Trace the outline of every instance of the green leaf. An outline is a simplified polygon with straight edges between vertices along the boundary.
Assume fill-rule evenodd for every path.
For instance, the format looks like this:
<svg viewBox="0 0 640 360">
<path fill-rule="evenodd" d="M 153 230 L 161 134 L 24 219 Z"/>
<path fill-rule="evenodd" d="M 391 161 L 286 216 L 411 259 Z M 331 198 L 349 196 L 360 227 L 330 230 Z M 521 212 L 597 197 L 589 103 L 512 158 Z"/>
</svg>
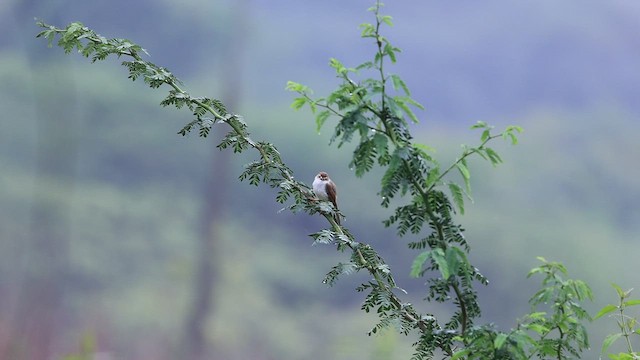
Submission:
<svg viewBox="0 0 640 360">
<path fill-rule="evenodd" d="M 373 140 L 365 140 L 358 145 L 354 151 L 353 159 L 350 165 L 355 167 L 356 172 L 356 176 L 361 177 L 365 173 L 371 170 L 373 166 L 375 161 L 376 151 L 375 144 Z"/>
<path fill-rule="evenodd" d="M 464 213 L 464 203 L 463 192 L 462 188 L 458 185 L 452 182 L 450 182 L 447 184 L 453 198 L 454 202 L 454 203 L 460 212 L 461 215 L 465 214 Z"/>
<path fill-rule="evenodd" d="M 543 272 L 543 269 L 540 267 L 535 267 L 528 272 L 527 277 L 528 278 L 537 273 Z"/>
<path fill-rule="evenodd" d="M 516 145 L 518 143 L 518 139 L 516 133 L 520 133 L 524 130 L 519 126 L 515 126 L 511 125 L 512 126 L 508 126 L 502 134 L 502 137 L 505 139 L 510 138 L 512 145 Z"/>
<path fill-rule="evenodd" d="M 319 133 L 322 127 L 328 118 L 329 118 L 330 114 L 329 110 L 325 110 L 318 113 L 318 115 L 316 117 L 316 131 Z"/>
<path fill-rule="evenodd" d="M 299 97 L 295 98 L 290 106 L 292 109 L 297 110 L 298 110 L 304 106 L 307 102 L 307 98 L 303 97 Z"/>
<path fill-rule="evenodd" d="M 549 287 L 546 287 L 541 289 L 534 294 L 530 300 L 530 303 L 534 304 L 545 303 L 549 301 L 551 301 L 550 300 L 554 294 L 554 289 Z"/>
<path fill-rule="evenodd" d="M 413 123 L 418 123 L 419 121 L 416 115 L 415 114 L 407 104 L 407 103 L 411 103 L 410 98 L 406 97 L 394 97 L 393 99 L 395 103 L 399 108 L 403 110 L 406 115 L 411 119 Z"/>
<path fill-rule="evenodd" d="M 383 16 L 380 16 L 379 19 L 380 21 L 385 23 L 386 24 L 390 26 L 393 26 L 392 17 L 387 15 Z"/>
<path fill-rule="evenodd" d="M 447 260 L 450 265 L 450 269 L 453 269 L 457 271 L 460 267 L 460 263 L 462 263 L 466 266 L 470 266 L 468 260 L 464 251 L 456 246 L 452 246 L 447 248 L 446 252 L 446 256 Z"/>
<path fill-rule="evenodd" d="M 500 156 L 492 149 L 488 147 L 484 147 L 483 149 L 493 166 L 497 165 L 503 162 Z"/>
<path fill-rule="evenodd" d="M 579 300 L 589 299 L 591 300 L 593 299 L 593 295 L 590 287 L 583 281 L 578 280 L 574 280 L 573 282 L 573 286 Z"/>
<path fill-rule="evenodd" d="M 406 84 L 398 75 L 392 74 L 390 77 L 392 81 L 394 89 L 397 90 L 402 89 L 404 93 L 408 96 L 412 95 L 411 94 Z"/>
<path fill-rule="evenodd" d="M 414 260 L 411 267 L 410 276 L 415 278 L 419 277 L 422 270 L 422 268 L 425 262 L 429 259 L 431 255 L 431 251 L 426 251 L 421 253 L 414 259 Z"/>
<path fill-rule="evenodd" d="M 428 173 L 425 185 L 429 189 L 438 179 L 440 175 L 440 172 L 438 167 L 433 167 Z"/>
<path fill-rule="evenodd" d="M 383 52 L 387 55 L 388 55 L 392 63 L 396 63 L 397 60 L 396 55 L 395 53 L 400 51 L 401 50 L 392 46 L 387 42 L 384 47 L 384 48 Z"/>
<path fill-rule="evenodd" d="M 520 330 L 515 330 L 517 331 L 512 332 L 509 337 L 511 341 L 518 345 L 513 348 L 517 355 L 516 359 L 529 359 L 530 357 L 525 354 L 524 349 L 529 347 L 529 346 L 537 344 L 537 341 L 533 339 L 530 335 L 525 332 Z"/>
<path fill-rule="evenodd" d="M 621 333 L 614 333 L 616 334 L 611 334 L 606 337 L 603 342 L 601 353 L 604 354 L 612 344 L 614 342 L 624 334 Z"/>
<path fill-rule="evenodd" d="M 640 357 L 638 353 L 634 352 L 635 353 L 626 353 L 612 354 L 608 354 L 608 357 L 613 360 L 636 360 Z"/>
<path fill-rule="evenodd" d="M 388 146 L 388 138 L 380 132 L 376 131 L 373 137 L 373 140 L 377 148 L 382 150 L 386 150 Z"/>
<path fill-rule="evenodd" d="M 633 299 L 635 300 L 630 300 L 623 303 L 625 307 L 640 305 L 640 299 Z"/>
<path fill-rule="evenodd" d="M 625 293 L 622 288 L 618 285 L 614 283 L 611 283 L 612 287 L 616 290 L 617 293 L 620 298 L 624 298 L 625 297 Z"/>
<path fill-rule="evenodd" d="M 435 261 L 438 266 L 438 267 L 443 279 L 448 280 L 451 275 L 451 272 L 449 267 L 443 250 L 439 248 L 432 250 L 431 255 L 432 259 Z"/>
<path fill-rule="evenodd" d="M 466 164 L 466 160 L 463 159 L 455 164 L 460 173 L 463 178 L 465 186 L 467 190 L 467 192 L 471 192 L 470 183 L 470 172 Z"/>
<path fill-rule="evenodd" d="M 388 137 L 379 132 L 376 132 L 373 137 L 373 143 L 375 144 L 376 152 L 378 155 L 379 162 L 382 165 L 387 163 L 389 159 L 388 142 Z"/>
<path fill-rule="evenodd" d="M 539 312 L 534 312 L 527 314 L 527 318 L 529 318 L 533 320 L 543 320 L 546 316 L 547 313 L 543 311 Z"/>
<path fill-rule="evenodd" d="M 311 90 L 306 86 L 292 81 L 288 81 L 285 88 L 286 90 L 301 93 L 311 93 Z"/>
<path fill-rule="evenodd" d="M 363 23 L 358 26 L 361 28 L 361 37 L 365 38 L 374 36 L 374 35 L 376 31 L 374 25 L 373 25 L 369 23 Z"/>
<path fill-rule="evenodd" d="M 416 101 L 412 98 L 407 96 L 406 98 L 405 96 L 405 101 L 410 104 L 420 109 L 420 110 L 424 110 L 425 108 L 423 105 Z"/>
<path fill-rule="evenodd" d="M 505 129 L 506 132 L 514 132 L 521 133 L 524 131 L 522 127 L 521 126 L 509 125 L 511 126 L 507 126 Z"/>
<path fill-rule="evenodd" d="M 330 66 L 336 70 L 336 73 L 343 75 L 347 74 L 348 73 L 348 69 L 338 60 L 334 58 L 331 58 L 330 61 Z"/>
<path fill-rule="evenodd" d="M 508 335 L 503 333 L 499 333 L 494 340 L 494 349 L 498 349 L 497 350 L 501 349 L 508 337 Z"/>
<path fill-rule="evenodd" d="M 451 360 L 455 360 L 460 359 L 470 354 L 472 350 L 473 349 L 465 348 L 455 352 L 451 358 Z"/>
<path fill-rule="evenodd" d="M 371 61 L 367 61 L 357 66 L 355 70 L 358 71 L 364 69 L 368 69 L 373 68 L 374 65 L 373 64 Z"/>
<path fill-rule="evenodd" d="M 527 327 L 528 329 L 533 331 L 540 335 L 543 335 L 549 332 L 549 329 L 546 327 L 540 324 L 532 323 L 533 324 L 528 324 Z"/>
<path fill-rule="evenodd" d="M 637 320 L 634 318 L 629 318 L 626 325 L 627 330 L 632 332 L 634 327 L 636 326 Z"/>
<path fill-rule="evenodd" d="M 469 128 L 473 129 L 490 128 L 488 124 L 486 122 L 482 121 L 477 121 L 476 124 L 473 125 Z"/>
<path fill-rule="evenodd" d="M 490 131 L 491 130 L 487 129 L 483 131 L 481 135 L 481 142 L 483 142 L 487 141 L 488 138 L 489 140 L 490 135 Z"/>
<path fill-rule="evenodd" d="M 415 143 L 415 142 L 412 144 L 414 148 L 418 149 L 427 153 L 435 153 L 436 151 L 436 149 L 428 145 L 420 143 Z"/>
</svg>

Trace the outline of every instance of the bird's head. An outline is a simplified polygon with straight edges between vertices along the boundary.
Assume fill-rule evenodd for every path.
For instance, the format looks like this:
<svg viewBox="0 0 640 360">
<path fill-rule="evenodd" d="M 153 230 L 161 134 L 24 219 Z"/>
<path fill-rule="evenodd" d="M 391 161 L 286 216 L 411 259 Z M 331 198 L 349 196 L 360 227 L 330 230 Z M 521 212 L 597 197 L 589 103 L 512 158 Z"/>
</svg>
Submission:
<svg viewBox="0 0 640 360">
<path fill-rule="evenodd" d="M 316 179 L 320 180 L 321 181 L 328 181 L 329 179 L 329 177 L 327 173 L 325 172 L 321 172 L 316 175 Z"/>
</svg>

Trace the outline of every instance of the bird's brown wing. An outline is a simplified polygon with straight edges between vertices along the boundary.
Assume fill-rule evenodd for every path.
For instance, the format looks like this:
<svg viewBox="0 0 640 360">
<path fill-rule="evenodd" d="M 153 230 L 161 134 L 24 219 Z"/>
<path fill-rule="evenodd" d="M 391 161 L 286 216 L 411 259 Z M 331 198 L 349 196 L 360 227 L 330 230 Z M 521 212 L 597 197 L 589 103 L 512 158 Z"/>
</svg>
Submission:
<svg viewBox="0 0 640 360">
<path fill-rule="evenodd" d="M 337 197 L 336 188 L 335 184 L 332 182 L 327 184 L 325 188 L 327 195 L 329 201 L 333 204 L 337 211 L 338 207 L 337 206 Z"/>
<path fill-rule="evenodd" d="M 327 194 L 328 200 L 334 205 L 336 212 L 338 211 L 337 200 L 337 193 L 335 183 L 331 182 L 326 185 L 325 189 Z M 338 225 L 340 225 L 340 217 L 337 212 L 335 215 L 335 219 Z"/>
</svg>

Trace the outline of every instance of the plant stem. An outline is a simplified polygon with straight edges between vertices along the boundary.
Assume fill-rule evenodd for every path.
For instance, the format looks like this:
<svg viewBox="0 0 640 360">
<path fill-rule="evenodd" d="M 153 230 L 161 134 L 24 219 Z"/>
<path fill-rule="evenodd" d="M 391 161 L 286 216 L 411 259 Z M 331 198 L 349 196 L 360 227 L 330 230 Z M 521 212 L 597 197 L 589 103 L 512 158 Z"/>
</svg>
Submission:
<svg viewBox="0 0 640 360">
<path fill-rule="evenodd" d="M 482 148 L 490 141 L 494 139 L 502 136 L 502 134 L 493 135 L 488 137 L 477 147 L 463 153 L 461 157 L 459 158 L 453 163 L 443 172 L 439 175 L 436 179 L 429 187 L 426 191 L 431 191 L 444 177 L 460 163 L 468 157 L 473 154 L 478 152 Z"/>
</svg>

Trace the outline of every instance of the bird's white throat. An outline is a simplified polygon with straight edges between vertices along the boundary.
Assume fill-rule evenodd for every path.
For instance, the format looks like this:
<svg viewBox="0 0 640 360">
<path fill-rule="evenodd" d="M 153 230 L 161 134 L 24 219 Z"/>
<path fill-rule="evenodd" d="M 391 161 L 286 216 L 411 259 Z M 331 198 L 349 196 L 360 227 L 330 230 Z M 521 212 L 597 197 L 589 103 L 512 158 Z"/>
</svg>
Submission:
<svg viewBox="0 0 640 360">
<path fill-rule="evenodd" d="M 313 190 L 316 195 L 321 199 L 326 201 L 327 199 L 328 201 L 328 195 L 326 191 L 326 187 L 329 181 L 328 180 L 324 180 L 324 181 L 317 178 L 316 178 L 313 183 Z"/>
</svg>

